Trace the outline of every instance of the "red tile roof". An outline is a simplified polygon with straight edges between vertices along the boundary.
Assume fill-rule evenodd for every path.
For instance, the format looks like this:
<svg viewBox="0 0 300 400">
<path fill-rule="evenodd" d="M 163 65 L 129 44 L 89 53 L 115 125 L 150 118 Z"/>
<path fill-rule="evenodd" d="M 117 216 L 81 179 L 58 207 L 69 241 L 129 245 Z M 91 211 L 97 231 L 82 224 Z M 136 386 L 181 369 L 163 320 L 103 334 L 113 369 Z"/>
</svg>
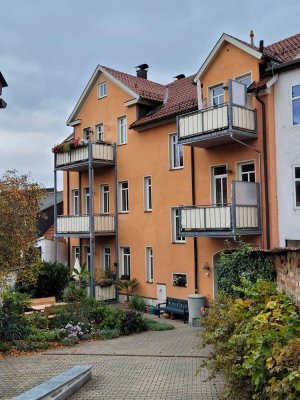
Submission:
<svg viewBox="0 0 300 400">
<path fill-rule="evenodd" d="M 147 79 L 140 78 L 126 73 L 121 72 L 105 66 L 100 66 L 103 68 L 129 88 L 135 92 L 143 99 L 158 102 L 163 102 L 164 92 L 164 85 L 151 81 Z"/>
<path fill-rule="evenodd" d="M 167 97 L 167 101 L 162 106 L 158 107 L 145 116 L 136 121 L 130 125 L 130 128 L 137 128 L 142 127 L 150 123 L 155 123 L 165 119 L 174 117 L 180 113 L 192 111 L 196 110 L 198 106 L 197 101 L 197 91 L 196 86 L 193 82 L 195 75 L 193 75 L 186 78 L 181 79 L 171 83 L 165 86 L 165 96 Z"/>
<path fill-rule="evenodd" d="M 267 82 L 273 77 L 269 76 L 268 76 L 256 82 L 255 80 L 248 88 L 248 92 L 255 92 L 255 90 L 260 89 L 265 89 L 266 87 Z"/>
<path fill-rule="evenodd" d="M 272 44 L 265 47 L 263 53 L 268 56 L 273 58 L 281 62 L 287 62 L 293 60 L 296 56 L 300 54 L 300 33 L 292 36 L 288 38 L 284 39 Z"/>
</svg>

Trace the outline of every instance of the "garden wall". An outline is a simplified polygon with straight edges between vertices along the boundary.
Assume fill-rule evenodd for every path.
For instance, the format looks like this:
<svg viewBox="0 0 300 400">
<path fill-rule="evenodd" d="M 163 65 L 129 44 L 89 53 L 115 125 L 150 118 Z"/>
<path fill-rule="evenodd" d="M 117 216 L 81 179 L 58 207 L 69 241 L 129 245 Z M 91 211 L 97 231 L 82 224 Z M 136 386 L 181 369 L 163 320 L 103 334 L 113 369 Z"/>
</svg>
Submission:
<svg viewBox="0 0 300 400">
<path fill-rule="evenodd" d="M 290 297 L 296 305 L 300 310 L 300 249 L 279 249 L 277 250 L 273 250 L 271 251 L 276 272 L 277 278 L 277 284 L 280 290 L 284 292 Z"/>
</svg>

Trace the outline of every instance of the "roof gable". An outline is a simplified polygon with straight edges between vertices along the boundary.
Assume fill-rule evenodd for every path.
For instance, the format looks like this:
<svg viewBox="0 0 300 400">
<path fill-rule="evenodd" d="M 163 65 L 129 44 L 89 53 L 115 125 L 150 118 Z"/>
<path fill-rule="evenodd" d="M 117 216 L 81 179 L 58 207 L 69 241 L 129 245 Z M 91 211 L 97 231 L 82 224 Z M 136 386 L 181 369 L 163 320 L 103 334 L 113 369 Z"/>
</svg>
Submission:
<svg viewBox="0 0 300 400">
<path fill-rule="evenodd" d="M 129 95 L 136 101 L 140 99 L 162 103 L 164 94 L 164 85 L 125 73 L 104 66 L 98 65 L 83 92 L 71 114 L 67 121 L 67 125 L 71 125 L 74 120 L 75 120 L 78 113 L 81 109 L 101 73 Z"/>
<path fill-rule="evenodd" d="M 200 79 L 203 74 L 210 65 L 221 50 L 222 47 L 225 42 L 230 43 L 235 46 L 239 48 L 257 59 L 261 59 L 262 55 L 258 48 L 247 43 L 243 41 L 233 37 L 225 33 L 224 32 L 208 56 L 202 65 L 194 78 L 194 82 Z"/>
</svg>

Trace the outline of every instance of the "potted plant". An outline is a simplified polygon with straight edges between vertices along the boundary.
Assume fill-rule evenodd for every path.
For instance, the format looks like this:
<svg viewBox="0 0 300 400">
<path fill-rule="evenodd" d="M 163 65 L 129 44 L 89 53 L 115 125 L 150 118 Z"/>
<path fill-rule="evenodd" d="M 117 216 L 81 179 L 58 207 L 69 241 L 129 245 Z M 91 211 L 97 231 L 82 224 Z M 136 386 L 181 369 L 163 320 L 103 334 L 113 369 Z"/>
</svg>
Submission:
<svg viewBox="0 0 300 400">
<path fill-rule="evenodd" d="M 139 283 L 137 279 L 135 278 L 134 278 L 130 280 L 120 280 L 117 282 L 118 288 L 126 292 L 125 293 L 126 295 L 125 308 L 129 308 L 129 297 L 134 291 L 136 287 L 137 287 Z"/>
<path fill-rule="evenodd" d="M 109 287 L 113 285 L 113 274 L 110 268 L 107 268 L 105 271 L 101 271 L 95 275 L 95 282 L 98 286 L 103 287 Z"/>
</svg>

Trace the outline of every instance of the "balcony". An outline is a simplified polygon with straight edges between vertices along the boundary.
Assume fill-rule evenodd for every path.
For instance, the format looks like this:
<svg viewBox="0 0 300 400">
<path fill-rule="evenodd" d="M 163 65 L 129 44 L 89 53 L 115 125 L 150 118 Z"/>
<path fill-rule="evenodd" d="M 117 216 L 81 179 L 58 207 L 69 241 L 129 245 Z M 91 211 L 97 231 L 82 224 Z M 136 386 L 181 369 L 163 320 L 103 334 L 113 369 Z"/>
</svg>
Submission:
<svg viewBox="0 0 300 400">
<path fill-rule="evenodd" d="M 57 216 L 57 236 L 70 237 L 74 236 L 77 237 L 89 237 L 90 229 L 90 219 L 89 215 L 81 215 L 77 216 Z M 94 225 L 95 235 L 98 236 L 115 235 L 115 216 L 112 214 L 95 214 L 94 217 Z"/>
<path fill-rule="evenodd" d="M 88 169 L 89 162 L 90 160 L 93 167 L 94 168 L 106 167 L 114 165 L 114 146 L 109 144 L 101 143 L 90 143 L 84 147 L 79 147 L 71 150 L 67 152 L 57 153 L 55 155 L 55 168 L 58 170 L 81 171 Z"/>
<path fill-rule="evenodd" d="M 255 235 L 261 233 L 260 212 L 260 205 L 259 184 L 255 183 L 234 181 L 232 184 L 232 204 L 219 205 L 179 206 L 180 235 L 186 237 L 213 237 L 226 238 L 235 237 L 239 235 Z"/>
<path fill-rule="evenodd" d="M 177 117 L 177 127 L 178 143 L 182 144 L 186 144 L 197 147 L 207 148 L 233 142 L 231 135 L 240 140 L 247 140 L 257 138 L 256 119 L 256 110 L 243 106 L 230 103 L 221 105 L 200 110 Z"/>
</svg>

